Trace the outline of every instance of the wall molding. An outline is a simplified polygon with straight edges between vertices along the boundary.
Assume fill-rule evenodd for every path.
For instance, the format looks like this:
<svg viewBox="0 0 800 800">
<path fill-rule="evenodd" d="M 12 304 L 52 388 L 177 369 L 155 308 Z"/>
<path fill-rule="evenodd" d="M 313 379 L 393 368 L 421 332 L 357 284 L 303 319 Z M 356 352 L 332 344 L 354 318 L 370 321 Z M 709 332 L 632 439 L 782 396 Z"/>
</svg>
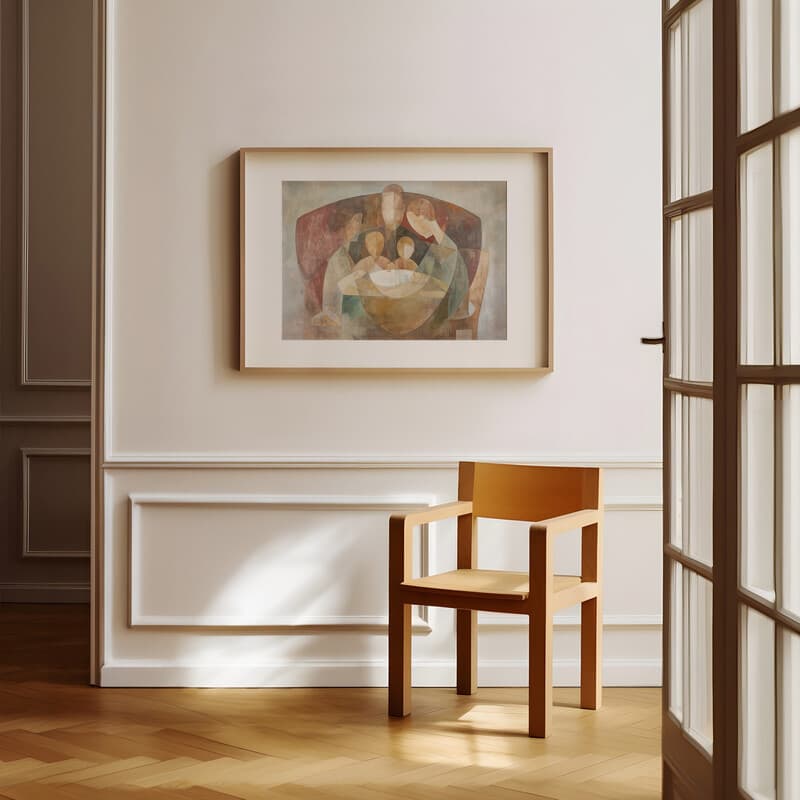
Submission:
<svg viewBox="0 0 800 800">
<path fill-rule="evenodd" d="M 629 497 L 609 497 L 604 504 L 604 511 L 609 512 L 663 512 L 662 498 L 655 496 Z M 661 628 L 663 621 L 662 614 L 641 615 L 637 614 L 603 615 L 603 628 Z M 528 620 L 522 615 L 478 612 L 478 627 L 490 629 L 494 628 L 511 629 L 528 627 Z M 554 616 L 554 627 L 558 629 L 580 627 L 580 616 L 575 613 Z"/>
<path fill-rule="evenodd" d="M 71 584 L 52 582 L 42 582 L 30 583 L 18 582 L 8 583 L 0 583 L 0 603 L 88 603 L 90 596 L 90 588 L 88 583 Z"/>
<path fill-rule="evenodd" d="M 154 661 L 121 661 L 104 665 L 101 672 L 101 685 L 108 687 L 209 687 L 256 688 L 313 687 L 385 687 L 387 683 L 387 668 L 385 659 L 343 660 L 287 660 L 251 665 L 233 664 L 183 665 Z M 603 663 L 603 686 L 661 686 L 662 659 L 605 659 Z M 524 687 L 528 685 L 528 665 L 526 660 L 479 660 L 478 686 Z M 412 685 L 419 687 L 455 687 L 455 660 L 429 661 L 414 659 L 412 670 Z M 553 682 L 555 686 L 579 686 L 580 663 L 578 659 L 554 659 Z"/>
<path fill-rule="evenodd" d="M 661 496 L 642 496 L 638 497 L 634 496 L 630 497 L 622 496 L 612 496 L 607 498 L 604 507 L 604 511 L 642 511 L 663 512 L 663 502 Z"/>
<path fill-rule="evenodd" d="M 339 495 L 269 495 L 238 493 L 137 493 L 129 494 L 132 518 L 138 508 L 144 505 L 157 505 L 200 506 L 205 505 L 268 506 L 281 510 L 412 510 L 431 505 L 437 501 L 434 495 L 361 496 Z"/>
<path fill-rule="evenodd" d="M 140 567 L 137 555 L 137 546 L 141 538 L 141 508 L 147 505 L 198 506 L 268 507 L 273 510 L 312 511 L 397 511 L 412 510 L 432 505 L 437 499 L 434 495 L 360 496 L 327 496 L 182 493 L 134 493 L 129 495 L 128 564 L 128 628 L 252 629 L 314 629 L 359 631 L 384 630 L 388 629 L 388 617 L 375 615 L 287 616 L 221 617 L 212 615 L 194 616 L 144 615 L 137 612 L 138 605 L 136 573 Z M 412 631 L 419 633 L 429 633 L 432 629 L 428 620 L 428 609 L 415 606 L 412 615 Z M 428 575 L 429 553 L 429 531 L 427 525 L 422 525 L 420 535 L 421 572 Z"/>
<path fill-rule="evenodd" d="M 90 659 L 89 680 L 92 685 L 99 685 L 101 667 L 105 658 L 106 642 L 110 624 L 106 617 L 106 601 L 110 582 L 106 578 L 106 484 L 104 472 L 100 466 L 111 440 L 106 441 L 106 426 L 110 424 L 110 389 L 111 333 L 107 326 L 107 304 L 111 296 L 111 276 L 108 267 L 113 249 L 112 233 L 113 221 L 113 170 L 111 164 L 113 149 L 113 127 L 114 97 L 109 88 L 113 83 L 113 56 L 115 3 L 105 0 L 93 0 L 93 108 L 92 152 L 93 162 L 92 189 L 93 234 L 92 239 L 92 322 L 91 386 L 90 395 L 92 415 L 91 435 L 92 461 L 91 558 L 90 565 L 91 587 L 90 610 Z"/>
<path fill-rule="evenodd" d="M 380 455 L 344 457 L 340 456 L 241 455 L 227 456 L 208 454 L 119 453 L 105 460 L 101 466 L 105 469 L 208 469 L 218 468 L 293 469 L 363 469 L 456 470 L 460 460 L 486 461 L 504 463 L 544 463 L 555 466 L 597 466 L 611 470 L 662 470 L 663 461 L 656 458 L 642 459 L 636 456 L 603 456 L 596 454 L 581 454 L 572 456 L 540 454 L 521 459 L 520 455 L 512 456 L 485 455 L 479 456 L 469 455 L 456 458 L 440 456 L 423 456 L 409 457 Z"/>
<path fill-rule="evenodd" d="M 45 448 L 20 448 L 22 464 L 22 558 L 89 558 L 91 554 L 89 549 L 72 551 L 63 550 L 51 550 L 45 551 L 32 549 L 30 539 L 30 490 L 31 480 L 30 467 L 32 458 L 46 456 L 62 456 L 88 458 L 92 455 L 90 448 L 70 448 L 49 447 Z"/>
<path fill-rule="evenodd" d="M 415 496 L 341 496 L 178 493 L 131 493 L 129 497 L 128 580 L 128 624 L 129 628 L 288 629 L 387 630 L 388 618 L 381 616 L 306 616 L 237 617 L 233 622 L 229 617 L 199 616 L 145 615 L 136 613 L 137 603 L 135 574 L 138 564 L 136 553 L 141 534 L 141 507 L 147 505 L 200 506 L 206 505 L 253 506 L 267 506 L 274 510 L 403 511 L 433 504 L 437 500 L 433 495 Z M 661 628 L 662 615 L 617 614 L 604 616 L 604 628 Z M 660 512 L 662 508 L 660 497 L 611 497 L 605 505 L 607 511 L 643 511 Z M 480 613 L 478 625 L 486 629 L 506 629 L 527 627 L 528 621 L 520 615 Z M 422 527 L 420 545 L 422 575 L 429 575 L 430 553 L 430 533 L 427 525 Z M 429 633 L 431 629 L 428 608 L 414 607 L 412 629 L 417 633 Z M 574 613 L 555 617 L 554 624 L 559 629 L 579 627 L 580 617 Z"/>
<path fill-rule="evenodd" d="M 216 617 L 212 615 L 197 616 L 137 615 L 134 622 L 129 623 L 129 628 L 196 629 L 226 631 L 261 631 L 275 633 L 286 633 L 286 629 L 308 632 L 334 629 L 361 632 L 384 632 L 388 630 L 388 617 L 375 615 L 285 616 L 253 617 L 238 617 L 234 623 L 228 617 Z M 418 613 L 412 615 L 412 632 L 422 634 L 431 633 L 432 627 L 427 620 Z"/>
<path fill-rule="evenodd" d="M 72 387 L 85 388 L 92 386 L 91 378 L 34 378 L 30 376 L 28 335 L 29 325 L 29 254 L 30 202 L 30 14 L 30 0 L 22 0 L 21 7 L 21 199 L 21 209 L 20 298 L 20 386 L 25 388 L 38 387 L 63 388 Z"/>
</svg>

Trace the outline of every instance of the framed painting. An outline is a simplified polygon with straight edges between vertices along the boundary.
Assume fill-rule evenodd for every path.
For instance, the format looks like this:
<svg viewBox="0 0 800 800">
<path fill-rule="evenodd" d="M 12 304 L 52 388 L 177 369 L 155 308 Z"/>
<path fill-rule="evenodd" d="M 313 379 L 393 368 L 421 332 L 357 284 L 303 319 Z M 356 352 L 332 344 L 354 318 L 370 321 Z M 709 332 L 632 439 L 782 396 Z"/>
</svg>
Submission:
<svg viewBox="0 0 800 800">
<path fill-rule="evenodd" d="M 243 148 L 240 152 L 240 369 L 245 370 L 522 370 L 547 373 L 553 369 L 552 208 L 552 149 L 543 148 Z"/>
</svg>

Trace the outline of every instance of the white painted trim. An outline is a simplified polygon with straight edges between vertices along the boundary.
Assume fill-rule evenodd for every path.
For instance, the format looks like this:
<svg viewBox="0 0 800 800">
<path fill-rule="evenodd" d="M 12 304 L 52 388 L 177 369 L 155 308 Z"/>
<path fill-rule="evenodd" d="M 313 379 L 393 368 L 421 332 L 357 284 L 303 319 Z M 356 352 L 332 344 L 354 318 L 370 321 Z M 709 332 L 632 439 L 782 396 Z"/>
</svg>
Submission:
<svg viewBox="0 0 800 800">
<path fill-rule="evenodd" d="M 236 493 L 224 494 L 184 493 L 133 493 L 128 496 L 132 506 L 151 505 L 256 505 L 270 506 L 278 510 L 288 509 L 297 510 L 411 510 L 429 506 L 436 502 L 435 495 L 362 496 L 318 495 L 265 495 Z"/>
<path fill-rule="evenodd" d="M 0 603 L 89 603 L 89 584 L 64 584 L 52 582 L 38 583 L 0 583 Z"/>
<path fill-rule="evenodd" d="M 605 511 L 645 511 L 662 512 L 664 507 L 661 496 L 648 496 L 632 497 L 612 496 L 607 499 L 603 506 Z"/>
<path fill-rule="evenodd" d="M 63 448 L 51 447 L 47 448 L 20 448 L 22 463 L 22 558 L 89 558 L 90 550 L 67 551 L 55 550 L 44 551 L 31 549 L 30 534 L 30 462 L 32 458 L 52 455 L 89 458 L 92 451 L 88 448 Z"/>
<path fill-rule="evenodd" d="M 233 622 L 231 617 L 217 616 L 184 616 L 138 615 L 130 628 L 155 627 L 161 628 L 246 629 L 266 630 L 278 628 L 283 629 L 331 629 L 370 632 L 388 631 L 388 616 L 347 615 L 331 616 L 296 616 L 250 617 L 237 615 Z M 433 627 L 421 616 L 416 614 L 412 616 L 412 632 L 417 633 L 430 633 Z"/>
<path fill-rule="evenodd" d="M 662 512 L 663 505 L 660 497 L 610 497 L 604 504 L 604 511 L 609 512 L 638 511 Z M 662 614 L 645 615 L 627 614 L 604 615 L 603 626 L 617 628 L 660 628 L 662 624 Z M 483 628 L 511 628 L 528 627 L 528 620 L 522 615 L 479 612 L 478 625 Z M 554 615 L 554 627 L 559 628 L 580 627 L 580 617 L 574 614 Z"/>
<path fill-rule="evenodd" d="M 350 630 L 387 629 L 387 618 L 376 616 L 255 617 L 177 616 L 144 615 L 133 613 L 136 606 L 134 575 L 137 567 L 136 546 L 141 533 L 138 507 L 145 505 L 203 506 L 210 505 L 269 506 L 272 510 L 401 511 L 432 505 L 436 500 L 435 496 L 325 496 L 177 493 L 134 493 L 129 496 L 130 507 L 129 528 L 129 560 L 128 627 L 277 628 L 321 627 Z M 610 498 L 604 508 L 611 511 L 661 511 L 660 498 Z M 607 615 L 604 619 L 605 627 L 661 627 L 662 615 Z M 527 620 L 519 615 L 505 614 L 488 614 L 481 612 L 478 625 L 485 628 L 515 628 L 527 626 Z M 427 609 L 416 609 L 412 628 L 416 632 L 430 632 Z M 555 616 L 554 623 L 557 628 L 577 627 L 581 622 L 575 614 Z M 422 533 L 423 575 L 427 573 L 426 565 L 429 547 L 428 532 L 426 528 Z"/>
<path fill-rule="evenodd" d="M 135 593 L 137 569 L 139 565 L 136 548 L 141 535 L 140 507 L 146 505 L 200 506 L 266 506 L 273 510 L 395 511 L 412 510 L 429 506 L 436 502 L 435 495 L 359 496 L 332 496 L 172 493 L 134 493 L 129 495 L 128 580 L 128 627 L 133 628 L 147 627 L 236 628 L 316 628 L 323 627 L 327 630 L 387 630 L 388 618 L 381 616 L 260 616 L 246 617 L 144 615 L 136 613 L 138 603 Z M 428 609 L 415 606 L 412 621 L 412 630 L 418 633 L 430 633 L 432 629 L 428 621 Z M 421 526 L 421 552 L 422 574 L 427 574 L 429 540 L 427 526 Z"/>
<path fill-rule="evenodd" d="M 155 661 L 121 661 L 104 665 L 101 674 L 101 685 L 107 687 L 234 687 L 239 688 L 262 687 L 385 687 L 387 683 L 387 669 L 385 659 L 366 660 L 290 660 L 251 665 L 231 664 L 199 665 L 179 665 Z M 605 686 L 661 686 L 661 659 L 608 659 L 603 662 L 603 682 Z M 528 681 L 527 660 L 482 660 L 478 666 L 479 686 L 525 687 Z M 455 661 L 415 661 L 412 670 L 413 685 L 420 687 L 451 687 L 455 685 Z M 577 686 L 579 682 L 579 661 L 575 659 L 555 659 L 553 670 L 553 681 L 555 686 Z"/>
<path fill-rule="evenodd" d="M 128 496 L 133 505 L 158 504 L 181 505 L 266 505 L 290 509 L 341 510 L 375 510 L 400 511 L 429 506 L 438 501 L 435 495 L 364 496 L 316 495 L 264 495 L 235 493 L 225 494 L 183 493 L 133 493 Z M 610 497 L 604 504 L 604 511 L 662 511 L 661 497 L 642 496 L 644 497 Z"/>
<path fill-rule="evenodd" d="M 602 667 L 603 686 L 610 687 L 659 687 L 662 683 L 662 662 L 660 658 L 648 659 L 604 659 Z M 479 684 L 485 686 L 528 686 L 528 665 L 526 660 L 487 660 L 479 663 L 478 670 Z M 553 665 L 553 686 L 575 687 L 580 685 L 580 659 L 555 659 Z"/>
<path fill-rule="evenodd" d="M 20 300 L 20 386 L 25 387 L 91 387 L 91 380 L 87 378 L 31 378 L 29 372 L 29 351 L 28 340 L 29 318 L 29 238 L 30 216 L 30 178 L 29 173 L 30 151 L 30 15 L 29 0 L 22 0 L 21 9 L 21 195 L 21 207 Z"/>
<path fill-rule="evenodd" d="M 114 575 L 113 562 L 115 544 L 110 532 L 114 530 L 113 523 L 113 503 L 108 500 L 111 496 L 110 482 L 112 477 L 108 474 L 101 472 L 102 491 L 100 512 L 102 516 L 102 527 L 99 532 L 102 581 L 99 594 L 98 603 L 100 616 L 98 621 L 99 625 L 98 631 L 100 639 L 97 656 L 95 682 L 99 685 L 100 677 L 100 671 L 105 660 L 106 643 L 112 641 L 113 629 L 116 621 L 111 611 L 114 607 L 114 597 L 115 583 L 110 577 Z M 128 589 L 130 586 L 130 560 L 128 566 Z"/>
<path fill-rule="evenodd" d="M 105 365 L 110 356 L 106 351 L 106 260 L 109 252 L 107 238 L 111 221 L 106 214 L 110 207 L 106 191 L 112 180 L 109 171 L 110 157 L 107 147 L 111 119 L 106 117 L 112 94 L 108 81 L 110 70 L 108 56 L 110 39 L 109 28 L 113 23 L 113 0 L 93 0 L 93 103 L 93 223 L 94 227 L 92 273 L 92 380 L 91 399 L 92 497 L 90 577 L 91 581 L 90 612 L 90 683 L 98 686 L 107 638 L 105 613 L 108 581 L 106 568 L 105 513 L 106 481 L 101 465 L 105 455 L 104 425 L 107 421 Z"/>
<path fill-rule="evenodd" d="M 518 455 L 505 457 L 494 455 L 473 456 L 417 456 L 409 457 L 380 455 L 346 456 L 330 456 L 314 455 L 304 456 L 259 454 L 223 455 L 204 453 L 188 454 L 140 453 L 121 453 L 105 458 L 103 469 L 144 469 L 225 468 L 305 469 L 430 469 L 457 470 L 459 461 L 467 460 L 506 463 L 536 463 L 557 466 L 597 466 L 607 469 L 638 470 L 662 469 L 662 460 L 655 458 L 640 458 L 636 456 L 611 456 L 595 454 L 563 455 L 531 455 L 523 459 Z"/>
<path fill-rule="evenodd" d="M 116 0 L 106 0 L 105 51 L 105 71 L 103 86 L 105 95 L 104 192 L 104 249 L 102 261 L 103 315 L 99 321 L 98 340 L 95 346 L 100 350 L 102 361 L 102 385 L 96 390 L 101 394 L 103 420 L 100 450 L 96 455 L 98 462 L 105 462 L 113 452 L 112 397 L 113 373 L 112 367 L 113 337 L 113 288 L 114 274 L 113 263 L 115 228 L 114 208 L 115 182 L 114 160 L 116 133 L 116 94 L 115 90 L 117 5 Z"/>
</svg>

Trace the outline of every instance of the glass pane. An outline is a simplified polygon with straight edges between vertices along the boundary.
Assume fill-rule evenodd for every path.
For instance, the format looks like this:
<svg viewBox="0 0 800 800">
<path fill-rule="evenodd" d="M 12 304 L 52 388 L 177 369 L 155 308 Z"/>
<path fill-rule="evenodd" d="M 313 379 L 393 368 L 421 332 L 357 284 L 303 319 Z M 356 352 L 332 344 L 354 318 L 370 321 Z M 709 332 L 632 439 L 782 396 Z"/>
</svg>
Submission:
<svg viewBox="0 0 800 800">
<path fill-rule="evenodd" d="M 684 630 L 683 610 L 684 606 L 683 597 L 683 566 L 677 562 L 672 562 L 670 589 L 670 652 L 669 709 L 680 722 L 683 718 L 683 652 Z"/>
<path fill-rule="evenodd" d="M 712 0 L 702 0 L 684 13 L 669 34 L 669 61 L 670 79 L 669 94 L 670 116 L 670 198 L 674 199 L 710 190 L 712 177 L 712 35 L 711 30 Z"/>
<path fill-rule="evenodd" d="M 743 133 L 770 120 L 773 114 L 772 107 L 773 88 L 772 83 L 772 2 L 768 0 L 739 0 L 740 17 L 739 36 L 740 59 L 740 128 Z"/>
<path fill-rule="evenodd" d="M 687 550 L 689 555 L 707 564 L 712 565 L 712 501 L 713 479 L 713 407 L 711 399 L 688 398 L 688 456 L 687 460 L 688 476 L 687 486 L 684 490 L 688 499 Z"/>
<path fill-rule="evenodd" d="M 711 381 L 713 376 L 713 211 L 709 208 L 688 214 L 688 319 L 686 325 L 688 342 L 689 380 L 696 381 Z"/>
<path fill-rule="evenodd" d="M 670 543 L 681 549 L 683 545 L 683 518 L 684 514 L 683 497 L 683 478 L 685 471 L 683 463 L 685 429 L 684 422 L 684 410 L 685 398 L 678 394 L 672 393 L 671 398 L 671 450 L 670 454 L 671 470 Z"/>
<path fill-rule="evenodd" d="M 742 405 L 741 461 L 742 465 L 741 498 L 741 579 L 742 585 L 770 601 L 775 600 L 774 581 L 774 395 L 772 385 L 753 385 L 743 387 Z"/>
<path fill-rule="evenodd" d="M 713 375 L 713 213 L 711 207 L 683 215 L 673 220 L 671 227 L 670 247 L 671 281 L 670 292 L 671 312 L 670 341 L 670 375 L 686 380 L 711 382 Z"/>
<path fill-rule="evenodd" d="M 770 143 L 742 155 L 740 182 L 741 222 L 741 359 L 744 364 L 772 364 L 774 358 L 773 263 L 773 147 Z"/>
<path fill-rule="evenodd" d="M 683 29 L 682 18 L 669 31 L 669 87 L 668 91 L 669 109 L 669 158 L 670 180 L 670 199 L 675 200 L 683 196 L 683 124 L 685 115 L 683 109 Z"/>
<path fill-rule="evenodd" d="M 684 292 L 683 269 L 684 264 L 683 239 L 684 215 L 672 220 L 670 230 L 670 313 L 669 342 L 670 376 L 678 378 L 684 378 L 683 363 L 684 338 L 683 334 L 684 322 L 684 309 L 683 296 Z"/>
<path fill-rule="evenodd" d="M 693 557 L 712 566 L 712 504 L 713 482 L 713 403 L 708 399 L 682 396 L 676 393 L 671 395 L 671 411 L 670 542 Z"/>
<path fill-rule="evenodd" d="M 800 385 L 788 385 L 783 387 L 782 410 L 783 467 L 782 484 L 783 513 L 782 538 L 782 593 L 781 604 L 787 612 L 800 618 L 800 492 L 798 488 L 800 484 Z"/>
<path fill-rule="evenodd" d="M 800 364 L 800 226 L 798 222 L 800 218 L 800 129 L 794 129 L 779 139 L 780 174 L 780 211 L 783 313 L 783 357 L 784 363 Z M 800 7 L 800 0 L 796 1 Z"/>
<path fill-rule="evenodd" d="M 686 65 L 687 83 L 687 161 L 688 190 L 690 195 L 709 190 L 712 185 L 712 89 L 713 85 L 712 66 L 712 0 L 702 0 L 686 12 L 687 22 L 687 61 Z"/>
<path fill-rule="evenodd" d="M 800 106 L 800 0 L 779 0 L 780 54 L 778 112 L 784 113 Z"/>
<path fill-rule="evenodd" d="M 742 618 L 741 699 L 741 744 L 740 777 L 741 787 L 758 800 L 775 798 L 775 639 L 774 623 L 767 617 L 749 608 L 743 608 Z"/>
<path fill-rule="evenodd" d="M 780 680 L 779 723 L 779 743 L 778 747 L 779 769 L 779 800 L 789 800 L 793 798 L 800 798 L 800 747 L 800 636 L 783 628 L 782 633 Z"/>
<path fill-rule="evenodd" d="M 687 730 L 698 743 L 711 753 L 713 738 L 713 721 L 712 717 L 713 697 L 712 664 L 712 584 L 697 574 L 687 570 L 688 580 L 688 718 L 686 724 Z"/>
</svg>

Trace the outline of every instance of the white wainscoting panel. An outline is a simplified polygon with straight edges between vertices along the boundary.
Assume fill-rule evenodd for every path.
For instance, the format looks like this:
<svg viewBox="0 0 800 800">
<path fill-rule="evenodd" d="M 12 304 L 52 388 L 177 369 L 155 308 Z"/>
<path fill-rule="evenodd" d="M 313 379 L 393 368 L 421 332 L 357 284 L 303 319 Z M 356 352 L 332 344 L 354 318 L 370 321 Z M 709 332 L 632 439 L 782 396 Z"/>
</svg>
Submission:
<svg viewBox="0 0 800 800">
<path fill-rule="evenodd" d="M 605 506 L 604 541 L 604 626 L 609 627 L 661 627 L 661 596 L 662 564 L 654 545 L 661 540 L 661 503 L 658 497 L 626 498 L 608 497 Z M 487 539 L 493 539 L 493 547 L 479 548 L 479 566 L 488 569 L 526 570 L 529 527 L 524 523 L 505 523 L 492 520 L 484 520 L 479 523 L 484 533 L 482 541 L 486 546 Z M 575 530 L 561 535 L 555 540 L 554 569 L 559 574 L 580 574 L 580 530 Z M 482 613 L 478 617 L 480 625 L 486 628 L 516 626 L 527 627 L 527 620 L 519 615 Z M 556 615 L 554 621 L 559 627 L 576 627 L 579 623 L 579 610 L 575 607 Z"/>
<path fill-rule="evenodd" d="M 386 588 L 389 514 L 404 508 L 445 502 L 456 497 L 456 465 L 382 461 L 345 464 L 318 458 L 300 468 L 295 464 L 140 464 L 115 465 L 106 470 L 106 654 L 100 681 L 107 686 L 380 686 L 386 683 Z M 608 685 L 659 685 L 661 678 L 661 472 L 650 464 L 618 463 L 606 471 L 604 682 Z M 524 685 L 527 679 L 527 629 L 520 616 L 480 614 L 479 619 L 479 681 L 481 685 Z M 434 607 L 414 610 L 413 680 L 416 685 L 439 686 L 455 683 L 454 612 Z M 526 569 L 527 525 L 481 520 L 478 526 L 480 566 Z M 579 674 L 579 639 L 576 610 L 568 609 L 557 618 L 554 642 L 554 682 L 574 686 Z M 455 526 L 448 521 L 431 525 L 427 538 L 419 535 L 414 570 L 436 572 L 455 568 Z M 578 532 L 559 537 L 556 565 L 561 570 L 577 569 Z"/>
<path fill-rule="evenodd" d="M 385 529 L 387 515 L 433 504 L 432 496 L 346 497 L 183 494 L 135 494 L 130 496 L 129 626 L 298 628 L 303 627 L 353 628 L 386 627 L 386 540 L 369 534 Z M 418 545 L 420 564 L 427 564 L 427 529 L 423 528 Z M 430 631 L 425 618 L 416 613 L 412 624 L 417 631 Z M 347 563 L 348 573 L 329 565 Z"/>
</svg>

